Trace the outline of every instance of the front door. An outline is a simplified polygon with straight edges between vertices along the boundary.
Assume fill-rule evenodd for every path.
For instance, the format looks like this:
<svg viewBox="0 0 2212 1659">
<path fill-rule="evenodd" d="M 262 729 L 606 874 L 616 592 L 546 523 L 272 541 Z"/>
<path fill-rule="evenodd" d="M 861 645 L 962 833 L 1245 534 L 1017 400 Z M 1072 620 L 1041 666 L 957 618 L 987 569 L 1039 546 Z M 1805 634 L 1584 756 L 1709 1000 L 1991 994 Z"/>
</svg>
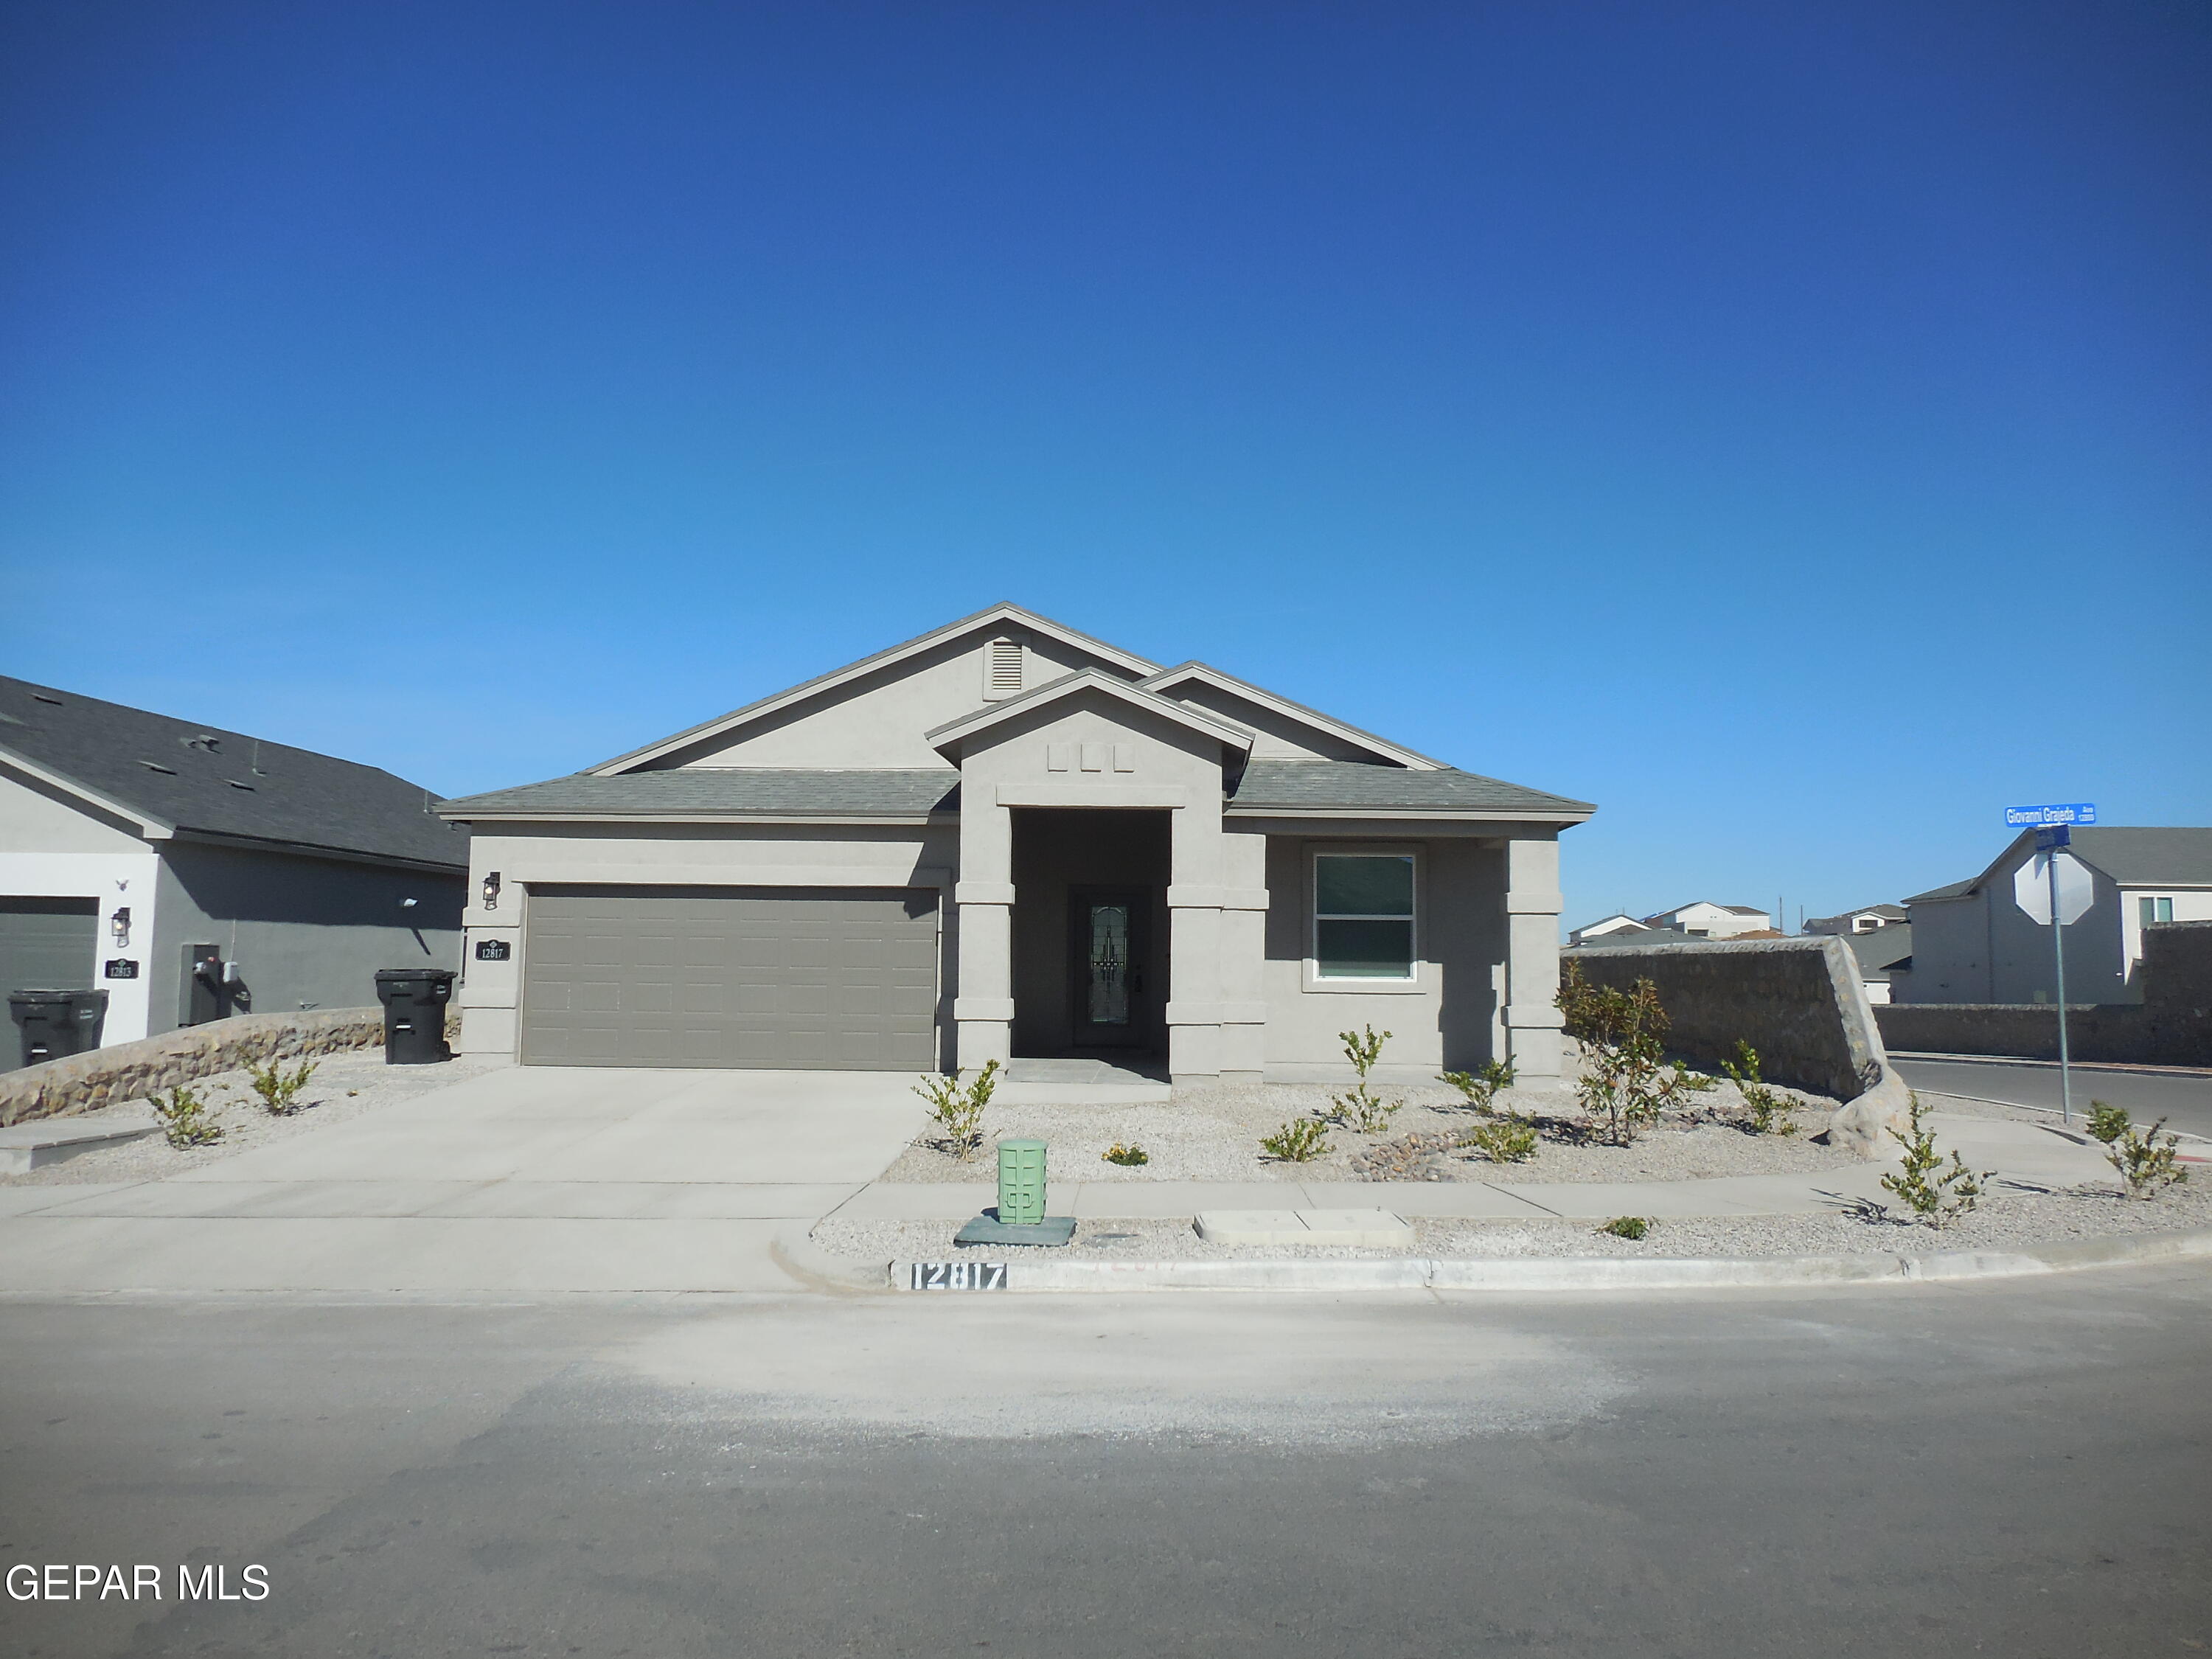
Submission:
<svg viewBox="0 0 2212 1659">
<path fill-rule="evenodd" d="M 1149 1048 L 1153 1023 L 1146 973 L 1150 894 L 1144 889 L 1075 887 L 1070 892 L 1073 1038 L 1075 1048 Z"/>
</svg>

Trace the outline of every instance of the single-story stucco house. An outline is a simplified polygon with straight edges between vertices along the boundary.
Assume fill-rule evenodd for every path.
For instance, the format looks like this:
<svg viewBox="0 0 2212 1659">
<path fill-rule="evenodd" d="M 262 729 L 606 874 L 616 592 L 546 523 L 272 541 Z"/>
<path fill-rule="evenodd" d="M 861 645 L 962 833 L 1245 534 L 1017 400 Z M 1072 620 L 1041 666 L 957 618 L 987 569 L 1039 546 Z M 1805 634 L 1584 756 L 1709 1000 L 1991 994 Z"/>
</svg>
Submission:
<svg viewBox="0 0 2212 1659">
<path fill-rule="evenodd" d="M 1590 805 L 1457 769 L 1194 661 L 1167 668 L 1011 605 L 1000 605 L 572 776 L 447 802 L 440 811 L 473 827 L 461 1048 L 538 1064 L 963 1070 L 1018 1056 L 1092 1056 L 1166 1070 L 1178 1082 L 1328 1075 L 1342 1069 L 1337 1032 L 1369 1024 L 1395 1033 L 1385 1062 L 1405 1077 L 1510 1056 L 1526 1078 L 1559 1074 L 1557 836 L 1592 814 Z"/>
</svg>

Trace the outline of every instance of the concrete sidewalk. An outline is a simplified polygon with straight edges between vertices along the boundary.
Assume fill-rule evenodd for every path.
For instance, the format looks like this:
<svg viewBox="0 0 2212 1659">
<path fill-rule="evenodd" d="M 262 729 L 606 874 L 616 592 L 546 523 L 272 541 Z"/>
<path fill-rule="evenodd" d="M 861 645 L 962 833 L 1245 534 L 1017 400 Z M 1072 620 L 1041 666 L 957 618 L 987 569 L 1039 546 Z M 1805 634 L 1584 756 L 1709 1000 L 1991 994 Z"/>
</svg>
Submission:
<svg viewBox="0 0 2212 1659">
<path fill-rule="evenodd" d="M 905 1184 L 874 1181 L 923 1125 L 904 1078 L 882 1074 L 636 1072 L 514 1068 L 484 1074 L 342 1125 L 247 1152 L 161 1182 L 0 1187 L 0 1292 L 37 1295 L 130 1291 L 514 1292 L 790 1291 L 799 1284 L 771 1251 L 778 1235 L 833 1214 L 852 1218 L 963 1220 L 995 1201 L 990 1182 Z M 1753 1176 L 1681 1182 L 1076 1182 L 1054 1184 L 1054 1209 L 1084 1219 L 1188 1218 L 1205 1209 L 1388 1209 L 1407 1217 L 1595 1221 L 1627 1213 L 1672 1218 L 1818 1213 L 1883 1199 L 1877 1163 L 1802 1176 Z M 1940 1144 L 2009 1179 L 2048 1185 L 2110 1179 L 2100 1150 L 2043 1125 L 1934 1115 Z"/>
</svg>

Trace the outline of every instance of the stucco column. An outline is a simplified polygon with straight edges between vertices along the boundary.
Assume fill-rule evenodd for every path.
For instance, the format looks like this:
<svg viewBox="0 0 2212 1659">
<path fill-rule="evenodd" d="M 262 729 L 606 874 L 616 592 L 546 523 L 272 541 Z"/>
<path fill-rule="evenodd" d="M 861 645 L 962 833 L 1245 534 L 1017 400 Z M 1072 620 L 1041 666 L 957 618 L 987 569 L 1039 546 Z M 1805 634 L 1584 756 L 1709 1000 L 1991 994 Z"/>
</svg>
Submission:
<svg viewBox="0 0 2212 1659">
<path fill-rule="evenodd" d="M 979 1068 L 990 1060 L 1010 1060 L 1013 1003 L 1012 973 L 1012 908 L 1015 896 L 1012 878 L 1012 812 L 996 804 L 995 793 L 986 786 L 963 787 L 959 877 L 953 891 L 959 924 L 959 981 L 953 1012 L 957 1030 L 957 1064 L 962 1072 Z"/>
<path fill-rule="evenodd" d="M 1507 941 L 1507 1000 L 1504 1015 L 1508 1057 L 1522 1081 L 1550 1080 L 1560 1077 L 1563 1018 L 1557 1007 L 1559 974 L 1558 919 L 1563 907 L 1558 883 L 1558 849 L 1555 839 L 1514 837 L 1506 842 L 1504 908 Z"/>
<path fill-rule="evenodd" d="M 1221 837 L 1223 887 L 1218 958 L 1221 984 L 1220 1074 L 1223 1081 L 1256 1084 L 1262 1080 L 1266 1061 L 1265 942 L 1268 894 L 1266 884 L 1267 840 L 1263 835 L 1224 832 Z"/>
<path fill-rule="evenodd" d="M 1170 1080 L 1212 1083 L 1222 1073 L 1222 832 L 1218 803 L 1203 801 L 1170 812 L 1170 1000 L 1166 1008 Z"/>
</svg>

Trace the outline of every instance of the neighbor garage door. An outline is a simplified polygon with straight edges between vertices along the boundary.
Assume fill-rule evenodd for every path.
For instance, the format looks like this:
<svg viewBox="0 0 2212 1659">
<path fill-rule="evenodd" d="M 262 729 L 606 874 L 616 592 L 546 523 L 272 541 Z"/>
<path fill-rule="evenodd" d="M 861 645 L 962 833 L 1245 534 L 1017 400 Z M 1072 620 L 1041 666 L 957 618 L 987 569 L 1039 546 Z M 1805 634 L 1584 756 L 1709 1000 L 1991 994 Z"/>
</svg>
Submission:
<svg viewBox="0 0 2212 1659">
<path fill-rule="evenodd" d="M 94 899 L 0 896 L 0 996 L 21 989 L 91 989 L 96 954 L 97 902 Z"/>
<path fill-rule="evenodd" d="M 930 1069 L 935 1065 L 938 941 L 937 893 L 928 890 L 532 887 L 527 904 L 521 1020 L 521 1058 L 528 1063 L 687 1067 Z"/>
</svg>

